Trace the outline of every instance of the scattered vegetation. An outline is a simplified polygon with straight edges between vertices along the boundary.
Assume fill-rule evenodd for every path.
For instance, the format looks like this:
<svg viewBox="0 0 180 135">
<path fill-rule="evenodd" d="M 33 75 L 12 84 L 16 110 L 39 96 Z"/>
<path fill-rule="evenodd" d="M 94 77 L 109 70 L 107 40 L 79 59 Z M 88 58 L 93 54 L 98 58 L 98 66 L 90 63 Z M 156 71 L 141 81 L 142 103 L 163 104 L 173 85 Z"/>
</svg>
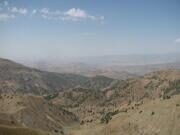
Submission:
<svg viewBox="0 0 180 135">
<path fill-rule="evenodd" d="M 47 100 L 50 100 L 56 98 L 58 95 L 58 93 L 52 93 L 54 94 L 50 94 L 43 97 Z"/>
<path fill-rule="evenodd" d="M 113 112 L 109 112 L 104 115 L 103 116 L 101 119 L 101 123 L 105 123 L 105 124 L 109 123 L 109 121 L 113 118 L 111 117 L 119 113 L 119 110 L 117 110 Z"/>
<path fill-rule="evenodd" d="M 170 99 L 172 97 L 168 95 L 163 95 L 163 99 L 165 100 L 166 99 Z"/>
<path fill-rule="evenodd" d="M 143 110 L 139 111 L 140 115 L 143 111 L 141 111 Z"/>
<path fill-rule="evenodd" d="M 155 113 L 156 112 L 152 111 L 151 115 L 154 115 Z"/>
<path fill-rule="evenodd" d="M 180 92 L 180 80 L 176 80 L 174 81 L 170 81 L 169 83 L 169 87 L 166 88 L 164 92 L 165 95 L 168 95 L 170 93 L 172 95 L 179 94 Z"/>
</svg>

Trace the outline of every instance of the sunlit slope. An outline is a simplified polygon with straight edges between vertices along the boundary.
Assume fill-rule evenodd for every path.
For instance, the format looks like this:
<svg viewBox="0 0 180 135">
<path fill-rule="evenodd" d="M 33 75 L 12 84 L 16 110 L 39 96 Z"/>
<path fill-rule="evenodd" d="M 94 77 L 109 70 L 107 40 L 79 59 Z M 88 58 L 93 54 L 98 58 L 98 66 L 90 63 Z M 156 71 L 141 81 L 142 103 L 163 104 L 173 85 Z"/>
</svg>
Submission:
<svg viewBox="0 0 180 135">
<path fill-rule="evenodd" d="M 107 124 L 93 124 L 89 126 L 83 126 L 79 128 L 73 130 L 70 134 L 71 135 L 179 135 L 180 133 L 180 97 L 179 95 L 166 100 L 157 99 L 152 101 L 145 101 L 142 105 L 134 107 L 134 109 L 132 109 L 133 105 L 127 106 L 128 110 L 127 112 L 122 112 L 114 116 L 111 121 Z"/>
<path fill-rule="evenodd" d="M 12 94 L 8 93 L 10 94 L 0 94 L 0 124 L 4 125 L 13 126 L 26 127 L 34 129 L 38 129 L 49 132 L 58 134 L 63 134 L 63 126 L 70 125 L 79 121 L 78 120 L 77 118 L 74 114 L 67 111 L 54 105 L 47 101 L 42 97 L 38 96 L 18 94 Z"/>
</svg>

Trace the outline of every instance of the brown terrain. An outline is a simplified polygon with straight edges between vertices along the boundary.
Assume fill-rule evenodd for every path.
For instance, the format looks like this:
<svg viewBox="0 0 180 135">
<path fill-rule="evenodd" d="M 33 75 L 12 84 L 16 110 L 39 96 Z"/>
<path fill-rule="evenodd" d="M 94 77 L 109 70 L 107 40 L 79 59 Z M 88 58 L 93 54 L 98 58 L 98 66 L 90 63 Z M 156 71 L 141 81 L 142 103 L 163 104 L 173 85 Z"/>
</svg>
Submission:
<svg viewBox="0 0 180 135">
<path fill-rule="evenodd" d="M 32 135 L 43 135 L 47 134 L 58 135 L 122 135 L 126 134 L 131 135 L 179 135 L 180 130 L 180 95 L 180 70 L 176 69 L 169 69 L 153 72 L 140 77 L 136 77 L 123 80 L 112 79 L 104 76 L 85 77 L 80 75 L 59 73 L 42 71 L 35 69 L 29 68 L 11 61 L 3 59 L 0 59 L 0 135 L 13 135 L 17 135 L 27 134 Z"/>
<path fill-rule="evenodd" d="M 5 93 L 6 94 L 1 94 L 0 103 L 0 123 L 5 125 L 9 125 L 23 127 L 28 127 L 36 129 L 40 129 L 46 131 L 57 133 L 63 133 L 62 128 L 63 130 L 63 126 L 66 126 L 72 124 L 79 122 L 78 121 L 77 117 L 73 114 L 59 107 L 55 106 L 49 102 L 48 102 L 42 97 L 38 96 L 17 94 Z"/>
</svg>

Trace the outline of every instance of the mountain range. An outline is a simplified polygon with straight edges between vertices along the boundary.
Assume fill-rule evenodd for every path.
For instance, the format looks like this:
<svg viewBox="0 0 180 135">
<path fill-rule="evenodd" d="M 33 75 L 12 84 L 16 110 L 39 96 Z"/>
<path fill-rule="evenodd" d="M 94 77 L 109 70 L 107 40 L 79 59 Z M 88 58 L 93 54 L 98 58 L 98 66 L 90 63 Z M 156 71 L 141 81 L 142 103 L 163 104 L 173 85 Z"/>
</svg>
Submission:
<svg viewBox="0 0 180 135">
<path fill-rule="evenodd" d="M 113 135 L 125 134 L 129 135 L 133 134 L 137 135 L 141 134 L 154 135 L 156 134 L 161 135 L 178 135 L 179 131 L 178 124 L 180 120 L 179 114 L 180 72 L 179 68 L 163 69 L 143 75 L 134 76 L 127 79 L 118 79 L 107 77 L 100 75 L 90 76 L 86 76 L 75 74 L 50 72 L 28 67 L 6 59 L 0 59 L 0 133 L 11 135 L 16 132 L 20 135 L 21 132 L 34 135 L 38 134 L 43 135 L 47 134 L 58 135 L 79 135 L 84 134 L 88 135 L 92 134 Z M 167 121 L 167 124 L 158 125 Z M 166 117 L 169 113 L 171 114 L 167 117 Z"/>
</svg>

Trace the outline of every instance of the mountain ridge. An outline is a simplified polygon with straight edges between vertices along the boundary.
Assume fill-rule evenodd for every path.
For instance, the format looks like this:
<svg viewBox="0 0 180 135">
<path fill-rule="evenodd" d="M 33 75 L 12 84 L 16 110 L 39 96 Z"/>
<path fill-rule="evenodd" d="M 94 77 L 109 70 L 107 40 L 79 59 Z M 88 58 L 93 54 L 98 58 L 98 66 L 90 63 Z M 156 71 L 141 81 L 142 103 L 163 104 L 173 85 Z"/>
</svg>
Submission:
<svg viewBox="0 0 180 135">
<path fill-rule="evenodd" d="M 82 85 L 86 87 L 92 87 L 93 89 L 93 78 L 85 77 L 80 75 L 68 74 L 63 74 L 52 72 L 48 72 L 37 70 L 38 69 L 29 68 L 20 64 L 7 60 L 3 59 L 0 59 L 0 84 L 2 84 L 0 88 L 0 91 L 16 91 L 20 91 L 29 93 L 33 92 L 33 93 L 42 95 L 48 93 L 56 92 L 60 91 L 77 86 L 78 85 Z M 100 87 L 105 87 L 104 84 L 108 83 L 107 85 L 111 83 L 113 79 L 105 77 L 104 78 L 104 83 L 99 83 Z M 88 86 L 84 85 L 87 84 Z M 98 77 L 93 77 L 96 78 Z"/>
</svg>

